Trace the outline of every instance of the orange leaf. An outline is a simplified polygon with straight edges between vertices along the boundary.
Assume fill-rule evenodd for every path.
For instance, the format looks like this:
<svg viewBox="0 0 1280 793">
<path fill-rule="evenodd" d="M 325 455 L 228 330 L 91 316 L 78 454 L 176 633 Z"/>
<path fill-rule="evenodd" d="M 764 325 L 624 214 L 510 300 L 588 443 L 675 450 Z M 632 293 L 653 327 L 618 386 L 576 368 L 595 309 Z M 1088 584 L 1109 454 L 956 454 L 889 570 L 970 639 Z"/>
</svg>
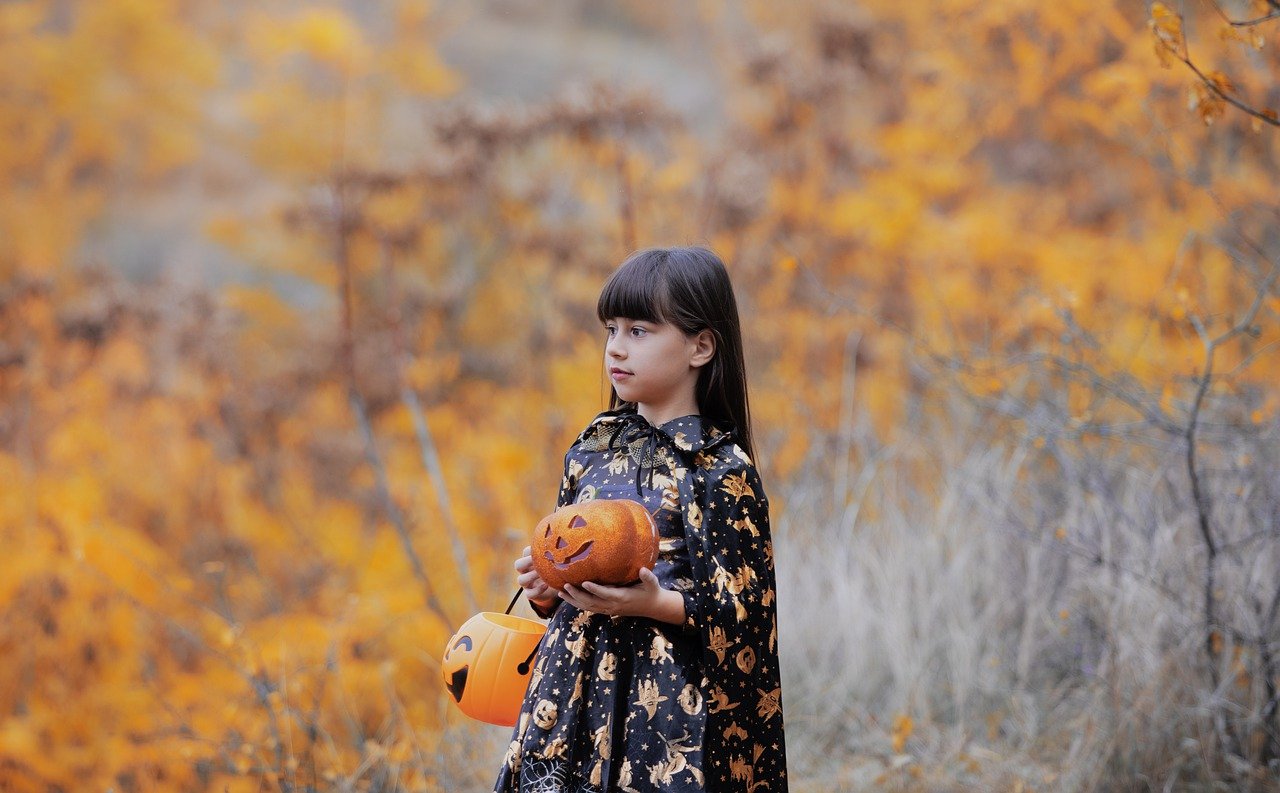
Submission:
<svg viewBox="0 0 1280 793">
<path fill-rule="evenodd" d="M 1235 87 L 1229 77 L 1219 71 L 1210 71 L 1207 75 L 1209 82 L 1221 92 L 1224 94 L 1234 93 Z"/>
<path fill-rule="evenodd" d="M 1152 4 L 1150 24 L 1158 39 L 1172 45 L 1182 41 L 1183 30 L 1181 17 L 1170 9 L 1163 3 L 1157 2 Z"/>
<path fill-rule="evenodd" d="M 894 720 L 892 728 L 892 743 L 895 753 L 901 754 L 904 748 L 906 740 L 910 738 L 914 729 L 914 723 L 910 716 L 903 714 L 899 714 Z"/>
</svg>

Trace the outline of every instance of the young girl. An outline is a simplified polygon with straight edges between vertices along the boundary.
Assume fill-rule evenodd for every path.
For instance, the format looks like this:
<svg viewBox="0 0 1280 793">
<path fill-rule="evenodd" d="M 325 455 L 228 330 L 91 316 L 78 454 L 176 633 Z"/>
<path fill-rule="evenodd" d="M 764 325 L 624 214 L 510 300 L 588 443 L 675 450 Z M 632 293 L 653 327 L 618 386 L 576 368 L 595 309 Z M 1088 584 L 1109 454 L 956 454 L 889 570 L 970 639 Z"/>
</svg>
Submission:
<svg viewBox="0 0 1280 793">
<path fill-rule="evenodd" d="M 557 506 L 599 498 L 629 498 L 643 503 L 654 516 L 660 535 L 658 562 L 634 586 L 572 585 L 552 591 L 533 570 L 529 547 L 515 564 L 520 585 L 539 615 L 550 619 L 495 792 L 592 793 L 607 791 L 786 791 L 787 783 L 777 640 L 773 556 L 766 497 L 754 466 L 744 362 L 736 304 L 726 269 L 715 253 L 700 247 L 646 249 L 630 256 L 604 286 L 596 310 L 606 329 L 605 366 L 613 383 L 610 409 L 595 418 L 568 450 Z"/>
</svg>

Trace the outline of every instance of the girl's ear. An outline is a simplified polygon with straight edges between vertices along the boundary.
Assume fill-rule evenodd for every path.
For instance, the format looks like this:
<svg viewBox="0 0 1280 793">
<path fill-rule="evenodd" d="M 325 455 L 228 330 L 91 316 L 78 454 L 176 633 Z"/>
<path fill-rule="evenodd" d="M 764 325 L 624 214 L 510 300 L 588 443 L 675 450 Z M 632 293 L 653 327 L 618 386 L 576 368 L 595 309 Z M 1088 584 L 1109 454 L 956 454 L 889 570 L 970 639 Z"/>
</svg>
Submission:
<svg viewBox="0 0 1280 793">
<path fill-rule="evenodd" d="M 693 349 L 689 364 L 694 368 L 698 368 L 708 363 L 714 357 L 716 349 L 715 337 L 710 329 L 703 329 L 689 338 Z"/>
</svg>

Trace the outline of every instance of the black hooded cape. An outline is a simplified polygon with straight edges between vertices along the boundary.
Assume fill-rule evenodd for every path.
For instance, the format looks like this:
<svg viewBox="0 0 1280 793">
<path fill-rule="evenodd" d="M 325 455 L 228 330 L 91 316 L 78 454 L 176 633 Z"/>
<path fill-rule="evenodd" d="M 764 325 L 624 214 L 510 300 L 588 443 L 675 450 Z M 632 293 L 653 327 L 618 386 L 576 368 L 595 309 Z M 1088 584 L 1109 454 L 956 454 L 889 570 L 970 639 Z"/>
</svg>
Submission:
<svg viewBox="0 0 1280 793">
<path fill-rule="evenodd" d="M 644 443 L 650 459 L 662 457 L 678 491 L 685 543 L 691 568 L 692 586 L 684 592 L 686 625 L 669 627 L 695 639 L 701 647 L 703 673 L 697 698 L 699 709 L 705 701 L 705 728 L 702 735 L 701 771 L 706 790 L 751 793 L 762 790 L 778 793 L 787 789 L 784 729 L 777 639 L 775 574 L 767 499 L 754 464 L 733 439 L 733 431 L 704 421 L 699 438 L 654 428 L 629 405 L 599 414 L 568 450 L 557 506 L 573 503 L 578 495 L 576 456 L 605 437 L 629 439 L 637 446 Z M 530 719 L 522 716 L 497 789 L 510 789 L 524 750 L 520 743 Z M 633 790 L 625 776 L 619 784 L 622 790 Z M 561 605 L 560 601 L 540 615 L 549 616 Z M 639 777 L 632 783 L 647 790 Z"/>
</svg>

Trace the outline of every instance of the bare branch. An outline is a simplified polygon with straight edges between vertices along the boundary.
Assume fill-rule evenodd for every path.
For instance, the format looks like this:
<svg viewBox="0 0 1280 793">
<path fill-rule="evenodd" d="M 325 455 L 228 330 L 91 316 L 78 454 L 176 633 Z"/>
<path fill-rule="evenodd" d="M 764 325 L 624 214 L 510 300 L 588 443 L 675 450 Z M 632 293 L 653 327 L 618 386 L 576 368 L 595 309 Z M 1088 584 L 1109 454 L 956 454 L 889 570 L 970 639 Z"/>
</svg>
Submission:
<svg viewBox="0 0 1280 793">
<path fill-rule="evenodd" d="M 405 378 L 403 366 L 409 355 L 400 315 L 399 298 L 394 263 L 389 242 L 384 237 L 381 248 L 384 276 L 387 286 L 387 312 L 392 338 L 395 377 L 398 382 L 401 400 L 411 415 L 423 463 L 435 490 L 437 502 L 463 589 L 471 611 L 479 610 L 471 578 L 468 558 L 451 499 L 449 495 L 439 454 L 424 411 L 416 393 Z"/>
<path fill-rule="evenodd" d="M 362 432 L 367 460 L 374 471 L 378 493 L 389 518 L 397 534 L 415 577 L 423 585 L 428 606 L 446 626 L 452 623 L 439 599 L 412 542 L 408 528 L 390 490 L 389 478 L 381 459 L 363 401 L 355 387 L 352 383 L 348 389 L 349 402 Z"/>
<path fill-rule="evenodd" d="M 1166 44 L 1166 49 L 1195 73 L 1205 86 L 1220 99 L 1252 117 L 1271 126 L 1280 127 L 1280 118 L 1273 114 L 1258 110 L 1228 94 L 1194 64 L 1186 52 L 1179 52 Z"/>
<path fill-rule="evenodd" d="M 1229 24 L 1235 27 L 1247 27 L 1254 26 L 1273 19 L 1280 18 L 1280 11 L 1272 11 L 1265 15 L 1254 19 L 1237 21 L 1233 20 L 1228 20 Z"/>
<path fill-rule="evenodd" d="M 1211 0 L 1208 4 L 1223 21 L 1229 25 L 1238 28 L 1255 26 L 1274 18 L 1280 18 L 1280 3 L 1275 0 L 1267 0 L 1269 6 L 1276 9 L 1262 16 L 1253 19 L 1243 20 L 1234 20 L 1223 10 L 1220 3 L 1215 0 Z"/>
</svg>

